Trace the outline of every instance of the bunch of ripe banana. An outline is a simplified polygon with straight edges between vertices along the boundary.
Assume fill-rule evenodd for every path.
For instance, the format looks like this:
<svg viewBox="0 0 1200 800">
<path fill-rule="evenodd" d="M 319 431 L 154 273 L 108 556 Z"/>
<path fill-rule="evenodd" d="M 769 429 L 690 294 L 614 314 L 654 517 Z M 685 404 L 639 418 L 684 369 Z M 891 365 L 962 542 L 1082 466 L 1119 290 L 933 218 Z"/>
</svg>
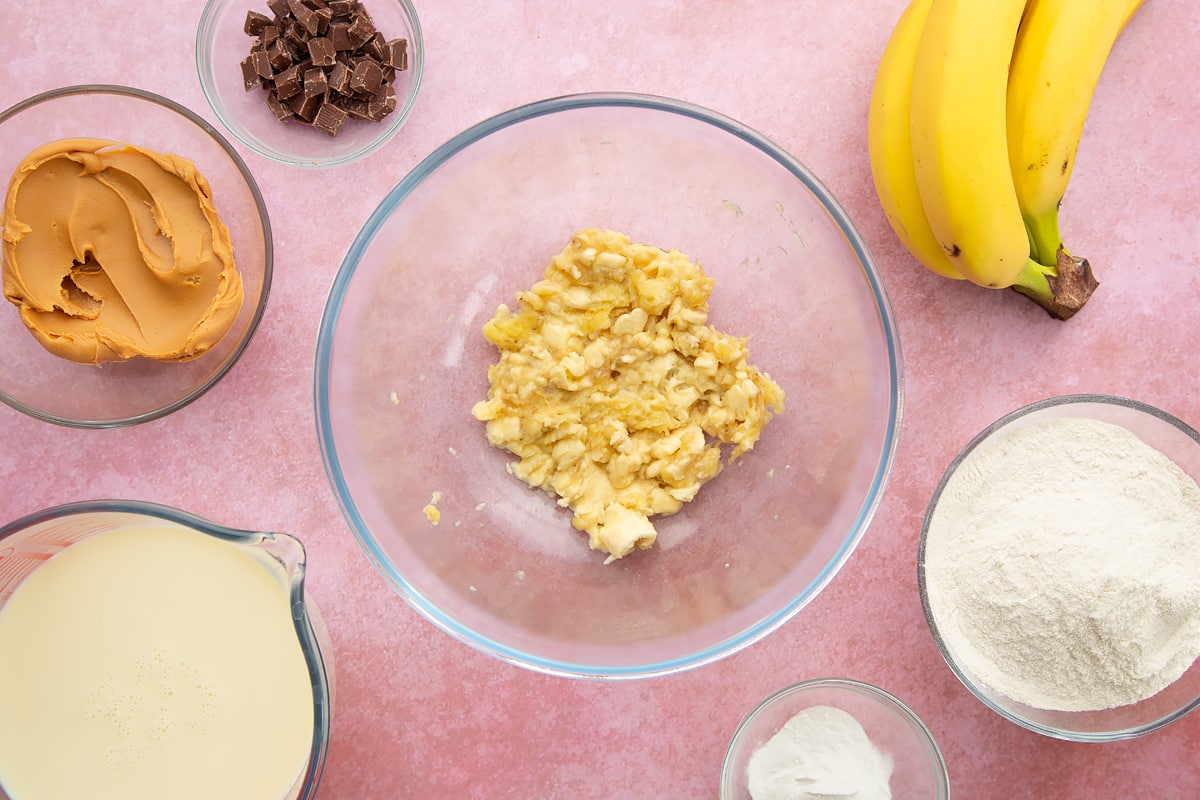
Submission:
<svg viewBox="0 0 1200 800">
<path fill-rule="evenodd" d="M 1144 0 L 910 0 L 883 52 L 871 98 L 868 129 L 871 166 L 878 196 L 891 226 L 916 259 L 937 274 L 992 288 L 1010 287 L 1034 300 L 1054 318 L 1067 319 L 1082 307 L 1098 285 L 1086 259 L 1072 257 L 1062 245 L 1058 219 L 1059 206 L 1071 176 L 1084 123 L 1101 72 L 1115 39 Z"/>
</svg>

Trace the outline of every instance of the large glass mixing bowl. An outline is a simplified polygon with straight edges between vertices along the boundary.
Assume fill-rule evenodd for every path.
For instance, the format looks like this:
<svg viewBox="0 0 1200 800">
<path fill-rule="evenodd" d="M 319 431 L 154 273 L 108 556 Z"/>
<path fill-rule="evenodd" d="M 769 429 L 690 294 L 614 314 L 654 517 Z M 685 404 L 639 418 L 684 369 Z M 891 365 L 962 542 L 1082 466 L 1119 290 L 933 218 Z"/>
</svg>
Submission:
<svg viewBox="0 0 1200 800">
<path fill-rule="evenodd" d="M 791 618 L 829 583 L 863 536 L 888 478 L 901 410 L 901 362 L 892 311 L 868 249 L 843 208 L 803 165 L 761 135 L 726 117 L 680 101 L 631 94 L 591 94 L 546 100 L 497 115 L 452 138 L 401 179 L 364 224 L 335 278 L 320 327 L 315 372 L 315 398 L 320 441 L 330 481 L 352 532 L 379 573 L 420 613 L 457 639 L 503 660 L 546 673 L 611 678 L 664 674 L 710 662 L 755 642 Z M 550 257 L 584 227 L 611 228 L 663 249 L 679 248 L 715 278 L 708 323 L 749 340 L 750 359 L 787 391 L 787 409 L 770 422 L 756 447 L 707 484 L 681 512 L 658 520 L 658 543 L 608 565 L 570 525 L 570 512 L 505 472 L 509 454 L 490 446 L 471 406 L 488 395 L 488 369 L 497 352 L 479 332 L 496 308 L 540 279 Z M 422 510 L 433 499 L 441 517 L 435 526 Z"/>
</svg>

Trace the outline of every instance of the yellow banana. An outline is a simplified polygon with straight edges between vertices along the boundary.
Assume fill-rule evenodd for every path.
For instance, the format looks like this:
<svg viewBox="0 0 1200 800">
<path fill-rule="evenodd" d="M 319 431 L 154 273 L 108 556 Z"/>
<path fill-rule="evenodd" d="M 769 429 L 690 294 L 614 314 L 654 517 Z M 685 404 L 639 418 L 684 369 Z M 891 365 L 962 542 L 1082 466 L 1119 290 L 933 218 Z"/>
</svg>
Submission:
<svg viewBox="0 0 1200 800">
<path fill-rule="evenodd" d="M 902 243 L 917 260 L 933 272 L 947 278 L 962 279 L 962 275 L 950 261 L 929 225 L 922 206 L 913 161 L 910 119 L 910 101 L 917 48 L 932 0 L 913 0 L 902 13 L 881 56 L 870 100 L 868 120 L 868 149 L 875 189 L 886 218 Z"/>
<path fill-rule="evenodd" d="M 1026 270 L 1038 270 L 1030 258 L 1030 246 L 1009 167 L 1006 129 L 1006 99 L 1009 65 L 1026 0 L 933 0 L 916 52 L 911 100 L 911 128 L 913 159 L 922 206 L 934 234 L 957 271 L 977 285 L 994 288 L 1011 287 Z"/>
<path fill-rule="evenodd" d="M 1114 42 L 1144 0 L 1030 0 L 1017 37 L 1007 89 L 1007 129 L 1009 160 L 1019 205 L 1028 229 L 1035 260 L 1046 265 L 1056 265 L 1057 251 L 1062 245 L 1058 222 L 1058 210 L 1073 171 L 1078 146 L 1094 91 Z"/>
</svg>

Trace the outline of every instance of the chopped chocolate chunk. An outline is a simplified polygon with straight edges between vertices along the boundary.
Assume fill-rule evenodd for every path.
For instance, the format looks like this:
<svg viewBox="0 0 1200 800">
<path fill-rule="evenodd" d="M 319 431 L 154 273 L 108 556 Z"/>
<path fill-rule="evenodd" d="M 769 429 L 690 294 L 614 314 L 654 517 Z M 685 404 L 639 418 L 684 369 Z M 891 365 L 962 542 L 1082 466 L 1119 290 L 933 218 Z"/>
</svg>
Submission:
<svg viewBox="0 0 1200 800">
<path fill-rule="evenodd" d="M 316 34 L 321 35 L 326 35 L 328 31 L 332 18 L 332 14 L 328 8 L 322 6 L 315 9 L 315 15 L 317 23 L 317 27 Z"/>
<path fill-rule="evenodd" d="M 327 79 L 328 85 L 331 90 L 339 94 L 346 95 L 351 93 L 350 85 L 351 70 L 345 64 L 338 62 L 333 67 L 328 74 Z"/>
<path fill-rule="evenodd" d="M 381 91 L 375 94 L 368 102 L 368 108 L 367 112 L 368 118 L 374 121 L 378 121 L 395 110 L 397 103 L 394 87 L 389 83 L 382 86 Z"/>
<path fill-rule="evenodd" d="M 283 37 L 282 41 L 292 56 L 294 61 L 299 61 L 309 56 L 308 42 L 308 37 L 301 32 L 297 32 L 298 23 L 292 22 L 289 26 Z"/>
<path fill-rule="evenodd" d="M 384 50 L 385 39 L 381 33 L 377 31 L 362 47 L 362 52 L 375 61 L 382 61 L 385 55 Z"/>
<path fill-rule="evenodd" d="M 312 97 L 324 97 L 328 89 L 328 80 L 325 72 L 318 68 L 309 68 L 303 74 L 304 92 L 305 96 Z"/>
<path fill-rule="evenodd" d="M 292 113 L 290 109 L 275 96 L 274 92 L 267 94 L 267 105 L 277 119 L 281 121 L 285 120 L 291 117 Z"/>
<path fill-rule="evenodd" d="M 368 94 L 374 94 L 378 89 L 382 81 L 382 70 L 376 61 L 369 59 L 364 59 L 357 64 L 351 76 L 350 87 L 353 91 Z"/>
<path fill-rule="evenodd" d="M 347 112 L 330 103 L 325 103 L 318 110 L 312 122 L 313 126 L 330 136 L 335 136 L 347 117 Z"/>
<path fill-rule="evenodd" d="M 261 85 L 263 77 L 256 69 L 253 62 L 255 53 L 252 53 L 240 62 L 245 89 L 249 90 L 257 86 Z"/>
<path fill-rule="evenodd" d="M 248 35 L 256 37 L 260 36 L 266 26 L 270 25 L 272 21 L 270 17 L 256 11 L 250 10 L 247 14 L 244 25 L 244 32 Z"/>
<path fill-rule="evenodd" d="M 282 17 L 286 17 L 290 11 L 289 3 L 285 0 L 267 0 L 267 4 L 269 8 L 277 18 Z"/>
<path fill-rule="evenodd" d="M 327 35 L 337 51 L 349 51 L 354 49 L 349 34 L 349 24 L 344 22 L 337 22 L 330 25 Z"/>
<path fill-rule="evenodd" d="M 353 3 L 349 0 L 329 0 L 328 6 L 335 17 L 347 17 L 353 12 Z"/>
<path fill-rule="evenodd" d="M 302 79 L 299 69 L 297 65 L 293 65 L 281 72 L 276 74 L 275 79 L 275 93 L 279 100 L 286 100 L 300 93 L 302 88 Z"/>
<path fill-rule="evenodd" d="M 279 72 L 292 65 L 294 59 L 292 54 L 282 40 L 278 40 L 265 52 L 269 60 L 270 66 L 275 72 Z"/>
<path fill-rule="evenodd" d="M 336 52 L 332 43 L 327 37 L 316 37 L 308 40 L 308 52 L 312 60 L 313 65 L 321 67 L 332 67 L 336 61 L 335 56 Z"/>
<path fill-rule="evenodd" d="M 368 16 L 360 12 L 354 15 L 348 31 L 352 43 L 356 48 L 362 46 L 369 41 L 376 31 L 373 23 Z"/>
<path fill-rule="evenodd" d="M 350 116 L 360 119 L 366 120 L 370 120 L 369 107 L 369 101 L 365 99 L 351 98 L 353 99 L 345 99 L 339 106 L 344 108 Z"/>
<path fill-rule="evenodd" d="M 303 94 L 298 94 L 290 101 L 290 108 L 296 117 L 306 122 L 312 122 L 321 107 L 324 103 L 324 99 L 322 95 L 314 96 L 310 96 Z"/>
<path fill-rule="evenodd" d="M 269 55 L 268 51 L 258 50 L 251 53 L 248 57 L 255 72 L 259 77 L 261 82 L 273 79 L 274 73 L 270 61 Z M 249 84 L 247 88 L 253 88 Z"/>
<path fill-rule="evenodd" d="M 372 96 L 374 98 L 380 98 L 385 96 L 390 92 L 394 97 L 395 91 L 395 87 L 389 82 L 383 81 L 375 91 Z"/>
<path fill-rule="evenodd" d="M 264 27 L 259 40 L 264 48 L 268 47 L 276 41 L 280 35 L 279 27 L 276 25 L 269 25 Z"/>
<path fill-rule="evenodd" d="M 307 42 L 312 38 L 312 34 L 308 30 L 302 22 L 296 19 L 293 19 L 288 22 L 287 38 L 302 48 L 306 48 Z"/>
<path fill-rule="evenodd" d="M 403 70 L 407 69 L 407 40 L 403 38 L 386 41 L 383 48 L 384 54 L 379 60 L 384 64 L 397 70 Z"/>
<path fill-rule="evenodd" d="M 289 0 L 289 5 L 292 11 L 293 16 L 301 28 L 308 34 L 312 36 L 317 34 L 319 25 L 315 11 L 298 0 Z"/>
</svg>

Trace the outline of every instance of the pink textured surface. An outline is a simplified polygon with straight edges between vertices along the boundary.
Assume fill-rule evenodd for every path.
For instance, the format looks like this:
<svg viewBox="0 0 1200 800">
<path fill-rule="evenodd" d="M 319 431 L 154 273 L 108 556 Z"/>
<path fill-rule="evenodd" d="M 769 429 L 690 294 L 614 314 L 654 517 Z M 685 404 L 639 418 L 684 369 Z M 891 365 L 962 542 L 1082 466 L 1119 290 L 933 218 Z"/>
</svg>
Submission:
<svg viewBox="0 0 1200 800">
<path fill-rule="evenodd" d="M 722 754 L 737 722 L 763 695 L 799 679 L 835 674 L 872 682 L 901 697 L 929 724 L 946 757 L 954 796 L 972 798 L 1194 797 L 1200 784 L 1200 715 L 1139 740 L 1111 745 L 1071 745 L 1030 734 L 988 712 L 957 683 L 936 652 L 920 611 L 914 562 L 921 515 L 942 469 L 966 440 L 993 419 L 1025 402 L 1070 391 L 1110 392 L 1148 401 L 1200 427 L 1195 349 L 1200 325 L 1200 275 L 1193 267 L 1200 244 L 1200 190 L 1192 144 L 1200 116 L 1194 56 L 1200 33 L 1200 7 L 1190 0 L 1151 0 L 1123 34 L 1100 84 L 1062 220 L 1065 238 L 1093 261 L 1103 285 L 1078 318 L 1059 324 L 1016 295 L 947 282 L 924 271 L 901 249 L 876 204 L 865 153 L 866 104 L 877 58 L 904 0 L 827 2 L 700 2 L 614 0 L 601 6 L 580 0 L 480 4 L 461 0 L 431 0 L 418 5 L 428 47 L 424 86 L 413 115 L 398 137 L 368 159 L 331 172 L 298 171 L 243 152 L 266 197 L 276 236 L 275 281 L 265 319 L 242 361 L 206 397 L 165 419 L 128 430 L 88 432 L 50 426 L 0 406 L 0 516 L 4 521 L 58 503 L 109 496 L 163 502 L 233 526 L 289 531 L 303 538 L 309 550 L 311 590 L 332 628 L 338 683 L 333 738 L 320 797 L 340 799 L 549 797 L 592 798 L 715 798 Z M 737 118 L 792 151 L 824 180 L 856 220 L 879 262 L 898 320 L 905 362 L 905 411 L 893 477 L 869 532 L 849 563 L 820 597 L 780 631 L 730 659 L 682 675 L 631 683 L 579 682 L 533 674 L 477 654 L 434 629 L 388 589 L 359 551 L 339 514 L 321 464 L 312 412 L 312 367 L 317 326 L 329 285 L 352 237 L 386 191 L 439 143 L 485 117 L 518 104 L 565 93 L 622 89 L 678 97 Z M 162 4 L 146 0 L 45 0 L 13 13 L 0 29 L 0 107 L 55 86 L 89 82 L 127 83 L 174 98 L 214 122 L 194 72 L 193 39 L 201 2 Z"/>
</svg>

